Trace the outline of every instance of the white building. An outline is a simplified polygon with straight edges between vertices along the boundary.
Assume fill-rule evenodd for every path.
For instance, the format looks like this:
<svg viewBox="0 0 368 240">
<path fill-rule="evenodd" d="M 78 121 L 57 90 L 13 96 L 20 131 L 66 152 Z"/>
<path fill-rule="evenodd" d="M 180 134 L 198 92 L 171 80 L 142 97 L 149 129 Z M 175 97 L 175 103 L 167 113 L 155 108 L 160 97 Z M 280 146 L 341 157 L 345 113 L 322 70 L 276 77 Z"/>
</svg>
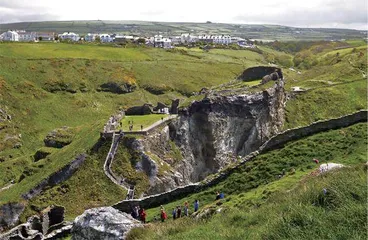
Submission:
<svg viewBox="0 0 368 240">
<path fill-rule="evenodd" d="M 181 37 L 179 36 L 175 36 L 171 37 L 171 39 L 172 45 L 176 45 L 181 44 Z"/>
<path fill-rule="evenodd" d="M 72 32 L 64 32 L 64 33 L 59 35 L 59 38 L 63 40 L 79 41 L 80 37 L 79 38 L 79 34 L 76 34 Z"/>
<path fill-rule="evenodd" d="M 163 38 L 162 35 L 155 35 L 154 40 L 154 47 L 165 48 L 172 48 L 171 43 L 172 43 L 171 39 L 167 38 Z"/>
<path fill-rule="evenodd" d="M 1 39 L 4 41 L 19 41 L 19 34 L 17 32 L 10 30 L 6 32 L 5 31 L 2 35 L 1 33 Z"/>
<path fill-rule="evenodd" d="M 231 36 L 229 35 L 219 35 L 217 36 L 212 36 L 213 38 L 213 42 L 217 44 L 223 44 L 227 45 L 232 43 L 231 38 Z"/>
<path fill-rule="evenodd" d="M 107 34 L 100 34 L 99 37 L 100 37 L 100 41 L 103 43 L 106 43 L 113 42 L 114 39 L 111 35 Z"/>
<path fill-rule="evenodd" d="M 90 42 L 94 42 L 96 39 L 97 34 L 88 33 L 84 38 L 85 41 Z"/>
<path fill-rule="evenodd" d="M 190 34 L 181 34 L 181 43 L 184 44 L 190 43 Z"/>
<path fill-rule="evenodd" d="M 21 31 L 23 32 L 18 32 L 19 37 L 19 41 L 26 42 L 32 42 L 36 41 L 37 35 L 35 32 L 29 32 Z"/>
</svg>

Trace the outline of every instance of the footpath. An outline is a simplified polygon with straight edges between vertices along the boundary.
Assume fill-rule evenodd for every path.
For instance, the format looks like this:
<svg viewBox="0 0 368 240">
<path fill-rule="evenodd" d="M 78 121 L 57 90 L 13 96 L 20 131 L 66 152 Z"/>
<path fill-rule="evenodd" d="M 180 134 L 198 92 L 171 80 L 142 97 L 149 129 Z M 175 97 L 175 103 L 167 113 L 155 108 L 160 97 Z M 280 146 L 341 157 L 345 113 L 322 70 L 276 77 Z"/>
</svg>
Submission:
<svg viewBox="0 0 368 240">
<path fill-rule="evenodd" d="M 111 131 L 106 134 L 112 134 L 112 142 L 104 164 L 104 173 L 112 182 L 126 190 L 128 192 L 127 195 L 126 200 L 134 199 L 134 185 L 129 185 L 131 184 L 126 183 L 125 178 L 121 176 L 116 176 L 111 169 L 111 166 L 118 148 L 119 142 L 123 138 L 125 134 L 133 134 L 146 135 L 152 130 L 160 126 L 165 124 L 171 120 L 177 118 L 179 115 L 171 115 L 166 117 L 161 120 L 157 121 L 148 127 L 143 129 L 142 131 Z"/>
</svg>

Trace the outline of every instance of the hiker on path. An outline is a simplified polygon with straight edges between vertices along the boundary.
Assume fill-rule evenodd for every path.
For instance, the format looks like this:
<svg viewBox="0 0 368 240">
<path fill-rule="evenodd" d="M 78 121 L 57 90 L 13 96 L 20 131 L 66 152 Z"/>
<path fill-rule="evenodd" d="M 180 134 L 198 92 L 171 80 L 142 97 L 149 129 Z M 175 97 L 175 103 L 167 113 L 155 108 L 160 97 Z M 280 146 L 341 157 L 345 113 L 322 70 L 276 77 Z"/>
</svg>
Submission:
<svg viewBox="0 0 368 240">
<path fill-rule="evenodd" d="M 141 220 L 143 220 L 141 218 L 143 210 L 143 208 L 138 207 L 139 211 L 138 215 L 139 213 L 138 217 L 139 216 L 140 221 Z"/>
<path fill-rule="evenodd" d="M 315 158 L 313 160 L 317 165 L 319 162 L 319 160 Z"/>
<path fill-rule="evenodd" d="M 172 212 L 173 219 L 175 220 L 176 218 L 176 213 L 177 215 L 176 208 L 174 208 Z"/>
<path fill-rule="evenodd" d="M 219 200 L 220 198 L 220 194 L 217 190 L 216 197 L 215 201 L 216 200 Z"/>
<path fill-rule="evenodd" d="M 146 215 L 147 215 L 144 208 L 142 208 L 140 215 L 141 221 L 144 223 L 146 223 Z"/>
<path fill-rule="evenodd" d="M 187 200 L 184 204 L 184 216 L 188 216 L 188 209 L 189 211 L 188 207 L 188 203 Z"/>
<path fill-rule="evenodd" d="M 220 199 L 224 199 L 224 193 L 222 191 L 220 194 Z"/>
<path fill-rule="evenodd" d="M 161 222 L 163 222 L 167 219 L 167 215 L 162 206 L 161 211 L 161 216 L 160 214 L 161 219 Z"/>
<path fill-rule="evenodd" d="M 177 218 L 181 218 L 181 206 L 178 206 L 177 209 Z"/>
<path fill-rule="evenodd" d="M 143 131 L 143 125 L 141 125 L 141 131 Z"/>
<path fill-rule="evenodd" d="M 197 212 L 199 208 L 199 201 L 197 200 L 195 200 L 194 205 L 194 212 Z"/>
</svg>

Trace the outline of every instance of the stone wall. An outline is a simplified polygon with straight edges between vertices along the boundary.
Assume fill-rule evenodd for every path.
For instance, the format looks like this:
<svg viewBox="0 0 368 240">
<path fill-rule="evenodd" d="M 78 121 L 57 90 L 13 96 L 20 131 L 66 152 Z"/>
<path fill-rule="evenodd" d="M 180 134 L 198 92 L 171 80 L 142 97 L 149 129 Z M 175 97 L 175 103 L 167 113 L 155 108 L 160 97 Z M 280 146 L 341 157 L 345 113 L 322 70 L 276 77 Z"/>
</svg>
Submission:
<svg viewBox="0 0 368 240">
<path fill-rule="evenodd" d="M 77 170 L 83 163 L 84 162 L 87 155 L 85 154 L 79 154 L 81 155 L 77 156 L 75 160 L 74 160 L 70 163 L 57 172 L 53 173 L 53 174 L 42 181 L 36 186 L 26 193 L 21 195 L 23 198 L 27 200 L 31 199 L 42 192 L 46 187 L 51 187 L 56 185 L 66 180 L 74 174 Z"/>
<path fill-rule="evenodd" d="M 138 205 L 144 208 L 151 208 L 160 206 L 181 198 L 193 193 L 198 192 L 217 184 L 227 178 L 232 173 L 247 162 L 251 160 L 258 155 L 276 148 L 282 147 L 287 142 L 296 140 L 318 133 L 329 130 L 347 127 L 360 122 L 367 122 L 367 110 L 363 110 L 353 114 L 347 115 L 339 118 L 315 122 L 308 126 L 287 130 L 271 138 L 261 146 L 258 150 L 251 153 L 246 156 L 235 166 L 224 170 L 216 174 L 212 178 L 207 178 L 201 182 L 180 187 L 170 191 L 159 194 L 146 197 L 141 199 L 125 200 L 113 205 L 113 207 L 121 211 L 130 212 L 131 206 Z"/>
</svg>

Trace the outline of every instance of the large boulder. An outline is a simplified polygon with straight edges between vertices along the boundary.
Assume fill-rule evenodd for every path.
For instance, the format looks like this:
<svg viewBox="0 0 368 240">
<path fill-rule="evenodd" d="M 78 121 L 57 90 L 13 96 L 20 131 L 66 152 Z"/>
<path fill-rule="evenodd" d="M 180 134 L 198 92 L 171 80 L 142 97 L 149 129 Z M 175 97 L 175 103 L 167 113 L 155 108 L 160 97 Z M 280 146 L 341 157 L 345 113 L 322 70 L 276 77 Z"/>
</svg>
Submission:
<svg viewBox="0 0 368 240">
<path fill-rule="evenodd" d="M 72 232 L 72 240 L 85 240 L 92 239 L 96 240 L 101 239 L 124 239 L 130 230 L 135 227 L 142 227 L 141 223 L 133 218 L 129 215 L 111 207 L 104 207 L 100 208 L 96 208 L 87 210 L 81 215 L 76 218 L 73 225 Z"/>
<path fill-rule="evenodd" d="M 74 136 L 72 129 L 66 126 L 64 126 L 64 127 L 56 129 L 48 133 L 44 140 L 45 146 L 48 147 L 61 148 L 71 143 Z"/>
<path fill-rule="evenodd" d="M 8 203 L 1 206 L 0 207 L 0 232 L 1 232 L 6 229 L 14 226 L 19 223 L 19 218 L 23 211 L 24 211 L 25 207 L 23 204 L 19 203 Z"/>
<path fill-rule="evenodd" d="M 98 91 L 109 92 L 119 94 L 123 94 L 132 92 L 136 89 L 136 85 L 127 83 L 111 82 L 101 84 L 99 89 L 97 89 Z"/>
</svg>

